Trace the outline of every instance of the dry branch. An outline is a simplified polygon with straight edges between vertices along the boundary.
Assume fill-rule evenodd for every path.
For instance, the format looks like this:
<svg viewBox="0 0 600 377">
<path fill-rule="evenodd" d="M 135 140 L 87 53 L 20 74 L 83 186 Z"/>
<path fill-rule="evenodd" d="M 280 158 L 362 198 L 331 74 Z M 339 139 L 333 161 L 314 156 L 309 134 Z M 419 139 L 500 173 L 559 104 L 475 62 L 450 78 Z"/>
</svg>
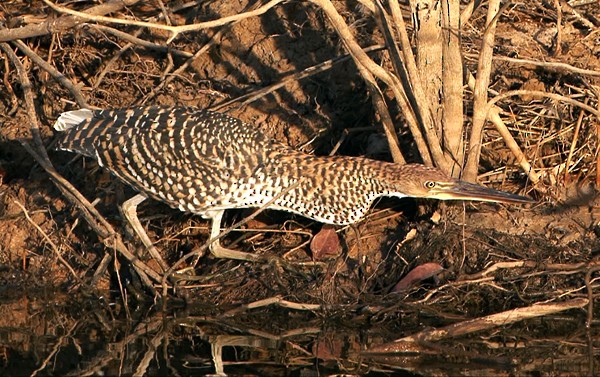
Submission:
<svg viewBox="0 0 600 377">
<path fill-rule="evenodd" d="M 39 24 L 33 24 L 17 28 L 0 30 L 0 42 L 4 42 L 30 38 L 50 34 L 63 32 L 72 28 L 82 23 L 84 19 L 71 16 L 63 16 L 57 19 L 51 18 Z M 135 5 L 140 0 L 112 0 L 103 4 L 91 7 L 84 12 L 78 12 L 90 16 L 97 16 L 117 12 L 127 6 Z"/>
<path fill-rule="evenodd" d="M 111 27 L 105 25 L 95 24 L 90 24 L 89 26 L 90 30 L 95 31 L 103 31 L 132 44 L 153 50 L 165 53 L 169 53 L 186 58 L 189 58 L 193 56 L 193 54 L 186 51 L 181 50 L 160 44 L 155 43 L 139 38 L 136 36 Z"/>
<path fill-rule="evenodd" d="M 443 29 L 442 91 L 442 117 L 441 121 L 442 131 L 440 137 L 443 141 L 444 148 L 451 162 L 451 169 L 450 174 L 455 177 L 460 177 L 464 161 L 464 142 L 463 77 L 462 50 L 460 8 L 460 1 L 456 0 L 441 0 Z"/>
<path fill-rule="evenodd" d="M 500 0 L 490 0 L 488 3 L 488 10 L 486 24 L 486 29 L 482 39 L 477 71 L 477 75 L 474 93 L 473 115 L 471 132 L 465 166 L 463 174 L 463 178 L 468 181 L 476 181 L 482 142 L 483 130 L 488 111 L 485 107 L 490 79 L 496 26 L 497 20 L 500 13 Z"/>
<path fill-rule="evenodd" d="M 375 97 L 374 103 L 378 109 L 386 113 L 387 111 L 384 105 L 385 101 L 375 80 L 375 77 L 379 78 L 391 87 L 396 97 L 399 101 L 405 97 L 398 79 L 373 61 L 358 44 L 344 20 L 329 0 L 310 0 L 316 5 L 327 15 L 337 33 L 344 43 L 358 68 L 361 75 L 369 87 L 371 95 Z M 394 129 L 389 130 L 388 118 L 384 115 L 386 122 L 384 126 L 389 145 L 395 160 L 402 161 L 404 160 L 399 149 L 397 136 Z M 418 133 L 414 138 L 420 151 L 427 153 L 427 146 L 423 141 L 418 139 Z M 411 113 L 404 113 L 411 128 L 418 128 L 415 118 L 410 117 Z"/>
<path fill-rule="evenodd" d="M 487 114 L 494 105 L 498 102 L 504 99 L 514 96 L 518 96 L 527 95 L 536 97 L 547 98 L 560 102 L 564 102 L 582 109 L 589 112 L 594 115 L 600 119 L 600 110 L 592 107 L 586 104 L 568 97 L 562 95 L 540 91 L 530 90 L 513 90 L 501 94 L 495 97 L 488 102 L 484 110 Z"/>
<path fill-rule="evenodd" d="M 579 74 L 582 75 L 596 77 L 600 77 L 600 71 L 585 69 L 574 66 L 570 64 L 559 62 L 535 61 L 535 60 L 519 58 L 514 58 L 506 56 L 494 56 L 493 59 L 495 61 L 504 61 L 516 64 L 523 65 L 529 65 L 537 67 L 540 67 L 552 72 L 567 73 Z M 466 57 L 475 57 L 475 55 L 471 54 L 465 54 Z"/>
<path fill-rule="evenodd" d="M 572 300 L 560 303 L 541 303 L 522 308 L 515 309 L 474 319 L 461 322 L 437 329 L 428 329 L 412 335 L 381 345 L 369 349 L 366 353 L 386 353 L 403 352 L 408 344 L 419 343 L 423 343 L 461 336 L 510 324 L 532 318 L 553 314 L 567 310 L 581 308 L 585 307 L 588 303 L 588 298 L 578 298 Z"/>
<path fill-rule="evenodd" d="M 509 148 L 515 157 L 517 163 L 528 176 L 532 183 L 535 185 L 539 182 L 540 178 L 539 174 L 535 171 L 508 129 L 500 116 L 501 109 L 496 106 L 491 106 L 487 116 L 494 125 L 500 134 L 508 148 Z M 475 79 L 469 72 L 468 85 L 472 90 L 475 85 Z"/>
<path fill-rule="evenodd" d="M 18 49 L 30 58 L 34 63 L 47 72 L 60 84 L 69 90 L 80 108 L 89 108 L 88 104 L 78 87 L 72 83 L 73 82 L 61 73 L 54 67 L 43 59 L 36 53 L 28 47 L 25 43 L 20 40 L 16 40 L 11 43 L 16 45 Z"/>
<path fill-rule="evenodd" d="M 441 101 L 443 67 L 442 62 L 443 58 L 442 3 L 448 1 L 426 0 L 412 0 L 410 3 L 414 28 L 413 33 L 416 53 L 415 71 L 410 73 L 411 82 L 417 85 L 415 89 L 420 113 L 423 118 L 430 116 L 430 120 L 423 119 L 423 126 L 429 121 L 441 143 L 443 109 L 439 105 Z M 394 6 L 399 9 L 397 1 L 393 1 Z M 400 21 L 401 15 L 394 18 Z M 455 78 L 460 79 L 461 76 Z"/>
<path fill-rule="evenodd" d="M 167 76 L 142 99 L 137 102 L 137 104 L 142 104 L 152 99 L 178 75 L 183 73 L 193 62 L 201 56 L 207 53 L 211 47 L 215 46 L 218 40 L 220 40 L 221 36 L 240 20 L 232 21 L 226 24 L 213 34 L 208 42 L 202 46 L 199 50 L 188 59 L 170 75 Z M 256 3 L 247 7 L 242 13 L 243 14 L 250 13 L 258 10 Z"/>
<path fill-rule="evenodd" d="M 38 119 L 31 85 L 28 74 L 18 58 L 7 43 L 0 43 L 0 47 L 7 55 L 17 70 L 24 93 L 27 112 L 30 122 L 29 126 L 36 149 L 32 148 L 25 140 L 21 141 L 23 146 L 48 174 L 57 187 L 69 201 L 80 209 L 85 219 L 106 246 L 111 249 L 115 248 L 126 258 L 131 262 L 148 288 L 155 291 L 147 276 L 157 281 L 161 281 L 159 275 L 131 253 L 122 242 L 112 227 L 83 196 L 66 180 L 55 170 L 47 154 L 40 135 Z"/>
<path fill-rule="evenodd" d="M 298 72 L 290 73 L 274 84 L 258 89 L 240 96 L 215 105 L 210 109 L 217 111 L 228 107 L 236 103 L 238 108 L 253 102 L 281 88 L 290 83 L 299 81 L 303 79 L 331 69 L 337 64 L 345 62 L 352 57 L 348 54 L 346 55 L 324 61 L 320 63 L 304 69 Z M 369 47 L 364 48 L 365 53 L 379 51 L 386 47 L 382 45 L 374 45 Z"/>
<path fill-rule="evenodd" d="M 64 258 L 58 248 L 58 247 L 35 221 L 33 221 L 24 205 L 19 202 L 20 201 L 15 200 L 14 203 L 18 205 L 22 210 L 25 216 L 28 221 L 43 237 L 46 241 L 51 247 L 57 258 L 69 271 L 74 278 L 79 284 L 84 284 L 73 268 Z"/>
</svg>

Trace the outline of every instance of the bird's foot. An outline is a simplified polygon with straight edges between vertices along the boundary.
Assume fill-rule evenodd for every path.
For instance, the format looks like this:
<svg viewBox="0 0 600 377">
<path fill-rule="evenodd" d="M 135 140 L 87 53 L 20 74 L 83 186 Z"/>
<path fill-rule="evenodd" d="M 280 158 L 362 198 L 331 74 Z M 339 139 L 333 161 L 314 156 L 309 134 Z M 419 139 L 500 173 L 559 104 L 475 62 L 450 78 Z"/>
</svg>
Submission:
<svg viewBox="0 0 600 377">
<path fill-rule="evenodd" d="M 274 267 L 279 271 L 284 271 L 308 278 L 308 275 L 300 270 L 306 266 L 302 263 L 291 262 L 280 257 L 276 256 L 266 256 L 229 249 L 222 246 L 219 243 L 215 242 L 210 249 L 214 257 L 246 261 L 250 262 L 267 264 Z"/>
<path fill-rule="evenodd" d="M 234 250 L 223 247 L 217 242 L 215 242 L 211 245 L 210 250 L 214 257 L 219 258 L 239 260 L 253 262 L 263 262 L 268 261 L 263 257 L 255 254 Z"/>
</svg>

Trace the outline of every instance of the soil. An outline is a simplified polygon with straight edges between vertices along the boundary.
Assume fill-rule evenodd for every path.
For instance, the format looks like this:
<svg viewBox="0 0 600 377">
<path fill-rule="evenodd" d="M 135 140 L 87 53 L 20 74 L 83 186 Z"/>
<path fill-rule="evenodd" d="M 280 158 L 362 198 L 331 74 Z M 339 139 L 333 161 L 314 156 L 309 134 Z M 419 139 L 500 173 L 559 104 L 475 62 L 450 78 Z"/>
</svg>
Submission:
<svg viewBox="0 0 600 377">
<path fill-rule="evenodd" d="M 273 211 L 265 211 L 223 241 L 227 246 L 267 256 L 283 256 L 286 263 L 257 264 L 218 260 L 204 254 L 194 266 L 194 279 L 187 277 L 173 296 L 173 302 L 184 302 L 190 313 L 224 313 L 235 308 L 251 312 L 234 324 L 239 329 L 266 329 L 279 334 L 307 324 L 329 330 L 301 345 L 327 343 L 326 351 L 309 351 L 322 360 L 353 359 L 338 348 L 359 350 L 419 331 L 536 304 L 592 297 L 593 306 L 530 320 L 489 331 L 440 344 L 445 350 L 461 349 L 460 355 L 418 361 L 370 359 L 381 367 L 434 373 L 440 361 L 456 369 L 471 351 L 484 358 L 485 371 L 523 371 L 527 360 L 541 372 L 590 373 L 599 366 L 598 271 L 600 248 L 600 198 L 597 187 L 600 143 L 599 120 L 568 104 L 523 95 L 499 103 L 513 135 L 534 167 L 542 174 L 542 181 L 533 188 L 498 134 L 490 128 L 485 135 L 479 182 L 498 189 L 532 195 L 538 202 L 532 206 L 471 203 L 439 203 L 411 199 L 379 201 L 367 219 L 356 226 L 338 229 L 341 251 L 314 260 L 309 244 L 322 225 L 301 217 Z M 327 60 L 347 53 L 327 18 L 311 4 L 292 2 L 277 6 L 262 16 L 248 18 L 216 35 L 214 29 L 182 34 L 169 47 L 193 53 L 210 43 L 214 44 L 180 72 L 173 72 L 188 60 L 174 51 L 166 53 L 139 46 L 125 48 L 126 42 L 89 25 L 26 40 L 27 45 L 75 83 L 91 106 L 109 109 L 144 104 L 180 105 L 217 108 L 258 127 L 268 135 L 307 152 L 323 155 L 334 153 L 392 159 L 381 143 L 383 132 L 366 87 L 351 59 L 334 64 L 331 69 L 288 84 L 245 105 L 236 99 Z M 19 77 L 6 55 L 2 54 L 0 93 L 0 297 L 0 328 L 31 328 L 33 334 L 47 335 L 45 321 L 34 322 L 34 311 L 53 323 L 64 319 L 58 339 L 83 313 L 106 312 L 109 317 L 130 314 L 127 304 L 145 308 L 153 302 L 126 259 L 114 257 L 107 271 L 94 280 L 94 275 L 106 255 L 115 255 L 50 179 L 20 143 L 33 141 Z M 496 59 L 492 70 L 491 94 L 518 88 L 560 93 L 597 108 L 600 83 L 600 2 L 562 11 L 561 40 L 557 46 L 556 8 L 544 1 L 511 6 L 498 23 L 495 54 L 512 58 L 559 62 L 596 72 L 595 76 L 567 70 Z M 69 91 L 19 52 L 32 81 L 42 140 L 56 169 L 89 200 L 125 240 L 127 247 L 152 266 L 143 248 L 121 217 L 118 205 L 135 194 L 89 159 L 53 150 L 55 136 L 51 126 L 60 113 L 77 107 Z M 140 207 L 140 219 L 170 265 L 207 241 L 207 221 L 149 201 Z M 168 14 L 172 24 L 188 24 L 241 13 L 249 2 L 208 1 Z M 384 43 L 370 11 L 354 3 L 334 2 L 362 46 Z M 0 22 L 11 28 L 24 26 L 55 13 L 42 2 L 16 0 L 0 3 Z M 321 310 L 308 313 L 269 308 L 254 312 L 243 305 L 275 297 L 295 303 L 320 305 Z M 477 9 L 462 32 L 466 51 L 478 51 L 487 9 Z M 412 270 L 426 263 L 438 263 L 444 271 L 414 284 L 408 291 L 394 292 L 394 286 Z M 392 108 L 405 157 L 419 163 L 418 156 L 398 109 Z M 16 367 L 14 354 L 31 355 L 31 343 L 7 342 L 6 364 Z M 136 5 L 121 13 L 147 19 L 163 15 L 152 5 Z M 165 32 L 140 28 L 138 38 L 164 45 Z M 107 342 L 113 341 L 96 316 L 85 314 L 96 321 L 90 326 Z M 225 218 L 229 226 L 253 211 L 230 211 Z M 392 67 L 386 54 L 380 50 L 370 55 L 385 67 Z M 368 340 L 354 332 L 358 328 L 378 329 Z M 476 72 L 477 57 L 465 53 L 465 65 Z M 74 326 L 73 337 L 82 341 L 91 334 Z M 187 347 L 185 330 L 173 335 L 178 345 Z M 91 4 L 64 2 L 65 6 L 83 10 Z M 169 10 L 179 5 L 178 1 L 162 1 Z M 541 361 L 549 357 L 557 362 L 551 367 Z M 128 25 L 121 29 L 133 34 L 137 29 Z M 160 84 L 173 75 L 172 81 L 157 90 Z M 55 307 L 57 315 L 48 315 L 48 307 Z M 495 367 L 488 363 L 498 356 Z"/>
</svg>

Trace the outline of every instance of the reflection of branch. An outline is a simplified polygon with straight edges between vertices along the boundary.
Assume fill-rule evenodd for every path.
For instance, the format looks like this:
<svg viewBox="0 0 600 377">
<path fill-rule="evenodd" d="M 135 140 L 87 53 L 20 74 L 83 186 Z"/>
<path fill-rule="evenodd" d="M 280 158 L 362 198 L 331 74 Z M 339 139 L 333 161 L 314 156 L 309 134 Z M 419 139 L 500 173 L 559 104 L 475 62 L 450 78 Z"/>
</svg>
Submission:
<svg viewBox="0 0 600 377">
<path fill-rule="evenodd" d="M 97 356 L 85 363 L 85 367 L 69 375 L 87 376 L 94 375 L 99 375 L 101 371 L 106 371 L 108 365 L 116 360 L 137 359 L 137 357 L 131 357 L 131 354 L 135 355 L 139 355 L 139 348 L 130 346 L 136 342 L 142 342 L 147 345 L 146 339 L 155 332 L 159 332 L 153 336 L 152 344 L 148 347 L 158 347 L 164 338 L 165 326 L 164 328 L 165 320 L 162 316 L 158 315 L 147 318 L 136 326 L 134 330 L 118 342 L 106 342 L 101 345 L 104 347 L 101 351 L 96 352 Z M 158 340 L 158 343 L 154 342 Z"/>
<path fill-rule="evenodd" d="M 284 299 L 280 296 L 273 297 L 260 300 L 250 303 L 241 305 L 220 315 L 223 317 L 229 317 L 234 316 L 252 309 L 260 308 L 273 305 L 278 306 L 283 308 L 287 308 L 297 310 L 302 310 L 315 311 L 321 309 L 321 305 L 317 304 L 299 303 L 292 302 Z"/>
<path fill-rule="evenodd" d="M 168 31 L 172 34 L 168 41 L 169 42 L 176 38 L 179 34 L 191 31 L 195 31 L 225 25 L 229 23 L 264 14 L 269 10 L 285 0 L 273 0 L 255 10 L 221 18 L 215 20 L 197 23 L 188 25 L 174 26 L 149 22 L 122 19 L 97 15 L 93 15 L 86 12 L 79 12 L 56 4 L 48 0 L 42 0 L 49 6 L 58 12 L 68 14 L 85 19 L 90 21 L 111 23 L 143 27 Z"/>
<path fill-rule="evenodd" d="M 38 368 L 32 372 L 31 377 L 35 377 L 37 374 L 45 369 L 50 361 L 55 358 L 55 357 L 60 350 L 61 346 L 66 345 L 65 342 L 66 339 L 71 337 L 71 335 L 75 329 L 81 322 L 75 321 L 75 322 L 68 330 L 68 331 L 59 338 L 47 356 Z"/>
<path fill-rule="evenodd" d="M 71 16 L 64 16 L 57 19 L 51 18 L 40 24 L 34 24 L 16 28 L 0 30 L 0 42 L 13 41 L 11 40 L 23 39 L 50 34 L 62 32 L 82 23 L 82 19 Z M 102 15 L 116 12 L 125 7 L 133 5 L 139 2 L 139 0 L 113 0 L 100 5 L 88 8 L 84 14 L 95 15 Z"/>
<path fill-rule="evenodd" d="M 133 376 L 142 376 L 147 375 L 148 369 L 151 363 L 154 359 L 156 355 L 156 351 L 159 347 L 163 340 L 165 336 L 165 331 L 161 331 L 156 334 L 148 344 L 148 348 L 142 359 L 139 363 Z"/>
</svg>

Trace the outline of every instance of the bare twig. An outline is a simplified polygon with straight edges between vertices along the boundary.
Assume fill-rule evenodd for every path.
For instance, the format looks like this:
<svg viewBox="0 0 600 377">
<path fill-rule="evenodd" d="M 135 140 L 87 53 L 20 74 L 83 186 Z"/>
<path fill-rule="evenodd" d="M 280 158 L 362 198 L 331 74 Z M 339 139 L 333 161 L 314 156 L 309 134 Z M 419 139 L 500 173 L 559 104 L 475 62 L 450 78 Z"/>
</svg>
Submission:
<svg viewBox="0 0 600 377">
<path fill-rule="evenodd" d="M 486 114 L 489 113 L 490 109 L 498 102 L 509 97 L 515 96 L 526 95 L 537 97 L 544 97 L 552 99 L 559 102 L 564 102 L 569 104 L 580 108 L 589 112 L 599 118 L 600 118 L 600 110 L 592 107 L 586 104 L 568 97 L 562 95 L 540 91 L 528 90 L 513 90 L 501 94 L 495 97 L 488 102 L 485 108 Z"/>
<path fill-rule="evenodd" d="M 110 70 L 112 66 L 116 64 L 126 51 L 130 49 L 135 45 L 135 41 L 130 41 L 126 44 L 107 61 L 100 73 L 96 75 L 96 79 L 93 84 L 93 88 L 97 89 L 103 81 L 105 76 Z M 102 26 L 103 25 L 93 25 L 90 30 L 104 30 L 104 28 L 111 29 L 114 31 L 127 35 L 131 37 L 131 39 L 135 40 L 137 35 L 141 34 L 143 30 L 141 28 L 135 31 L 135 35 L 126 34 L 114 29 Z M 127 40 L 126 38 L 123 39 Z"/>
<path fill-rule="evenodd" d="M 112 260 L 112 255 L 109 253 L 105 253 L 101 261 L 96 269 L 94 273 L 90 284 L 93 286 L 96 286 L 98 282 L 105 273 L 107 270 Z"/>
<path fill-rule="evenodd" d="M 84 284 L 80 278 L 69 263 L 63 257 L 57 246 L 49 237 L 38 224 L 33 221 L 30 216 L 27 210 L 23 204 L 16 200 L 13 202 L 18 205 L 22 210 L 26 218 L 31 225 L 33 225 L 51 247 L 56 256 L 61 263 L 68 269 L 71 274 L 79 284 Z"/>
<path fill-rule="evenodd" d="M 123 19 L 90 14 L 86 12 L 80 12 L 56 4 L 49 0 L 42 0 L 49 6 L 56 11 L 62 13 L 78 17 L 89 21 L 110 23 L 142 27 L 169 31 L 172 34 L 167 43 L 169 43 L 176 38 L 179 34 L 194 31 L 222 26 L 238 21 L 252 17 L 261 15 L 286 0 L 272 0 L 260 7 L 254 10 L 220 18 L 216 20 L 186 25 L 176 26 L 161 24 L 157 23 Z"/>
<path fill-rule="evenodd" d="M 565 163 L 565 167 L 564 172 L 565 180 L 569 180 L 569 172 L 574 152 L 578 143 L 579 134 L 584 115 L 583 110 L 579 114 L 574 131 L 572 140 L 568 155 Z M 587 105 L 589 98 L 585 98 L 585 104 Z"/>
<path fill-rule="evenodd" d="M 39 124 L 36 111 L 31 84 L 26 71 L 23 65 L 7 43 L 0 43 L 0 47 L 7 55 L 17 70 L 24 93 L 25 101 L 30 123 L 29 125 L 36 148 L 32 148 L 26 141 L 22 140 L 21 144 L 50 176 L 52 180 L 65 197 L 81 210 L 84 217 L 88 223 L 96 232 L 106 246 L 110 248 L 115 247 L 121 255 L 130 260 L 142 279 L 150 290 L 155 290 L 149 282 L 147 275 L 151 277 L 156 281 L 160 281 L 159 275 L 131 253 L 122 242 L 112 227 L 83 196 L 67 181 L 55 170 L 48 156 L 40 135 Z"/>
<path fill-rule="evenodd" d="M 585 287 L 586 285 L 588 303 L 586 325 L 586 331 L 588 335 L 588 347 L 589 355 L 590 371 L 595 371 L 594 364 L 595 354 L 594 339 L 592 333 L 592 329 L 594 317 L 594 294 L 591 282 L 593 274 L 600 271 L 600 266 L 590 268 L 586 273 L 585 278 Z"/>
<path fill-rule="evenodd" d="M 540 179 L 539 174 L 535 171 L 508 129 L 500 116 L 500 109 L 496 106 L 492 106 L 488 112 L 488 116 L 490 120 L 494 125 L 500 134 L 508 148 L 509 148 L 515 157 L 517 162 L 521 168 L 528 176 L 530 180 L 534 185 L 538 183 Z M 475 79 L 472 74 L 469 73 L 468 82 L 468 86 L 473 89 L 475 85 Z"/>
<path fill-rule="evenodd" d="M 486 277 L 497 271 L 504 269 L 531 268 L 543 271 L 547 274 L 573 274 L 580 273 L 591 267 L 595 267 L 600 268 L 600 262 L 596 263 L 585 263 L 585 262 L 573 264 L 557 263 L 553 263 L 543 264 L 538 261 L 528 260 L 518 260 L 520 261 L 500 262 L 495 263 L 484 270 L 474 274 L 469 275 L 465 275 L 460 279 L 463 281 L 474 280 Z"/>
<path fill-rule="evenodd" d="M 299 81 L 303 79 L 328 70 L 332 68 L 337 64 L 347 61 L 352 57 L 348 54 L 346 55 L 325 61 L 297 72 L 290 73 L 277 82 L 273 84 L 232 99 L 222 102 L 210 108 L 213 110 L 220 110 L 237 103 L 237 107 L 241 107 L 253 102 L 266 95 L 275 91 L 289 83 Z M 364 49 L 365 52 L 371 52 L 380 51 L 386 47 L 382 45 L 373 45 Z"/>
<path fill-rule="evenodd" d="M 493 59 L 495 61 L 504 61 L 520 65 L 530 65 L 543 68 L 555 72 L 565 72 L 595 77 L 600 77 L 600 71 L 596 70 L 592 70 L 580 68 L 566 63 L 559 62 L 555 62 L 537 61 L 528 59 L 518 58 L 514 58 L 506 56 L 494 56 Z M 463 56 L 470 57 L 477 57 L 473 54 L 466 54 Z"/>
<path fill-rule="evenodd" d="M 140 273 L 142 280 L 147 281 L 146 274 L 156 282 L 161 281 L 161 276 L 143 262 L 128 250 L 121 240 L 119 235 L 115 232 L 113 227 L 102 217 L 86 198 L 55 170 L 54 167 L 26 142 L 22 142 L 23 147 L 27 150 L 49 175 L 51 179 L 67 199 L 80 210 L 84 218 L 90 226 L 96 233 L 104 245 L 109 249 L 115 249 L 124 257 L 131 262 L 138 273 Z M 151 285 L 146 288 L 154 289 Z"/>
<path fill-rule="evenodd" d="M 54 67 L 43 59 L 36 53 L 28 47 L 25 43 L 20 40 L 16 40 L 12 42 L 15 45 L 36 64 L 45 71 L 49 73 L 55 80 L 70 91 L 79 107 L 84 108 L 89 108 L 88 104 L 78 87 L 75 85 L 65 76 Z"/>
<path fill-rule="evenodd" d="M 223 25 L 223 27 L 213 34 L 209 41 L 205 44 L 202 47 L 171 74 L 167 76 L 149 93 L 140 100 L 137 104 L 143 104 L 153 98 L 178 75 L 184 72 L 194 61 L 207 52 L 210 48 L 214 46 L 221 37 L 222 34 L 240 20 L 237 20 Z M 242 13 L 248 13 L 257 10 L 251 5 L 247 11 Z"/>
<path fill-rule="evenodd" d="M 554 50 L 553 55 L 556 56 L 561 55 L 562 51 L 562 10 L 560 0 L 554 0 L 554 5 L 556 9 L 557 14 L 557 18 L 556 25 L 557 31 L 554 42 Z"/>
<path fill-rule="evenodd" d="M 153 50 L 165 53 L 169 52 L 175 55 L 180 56 L 185 58 L 189 58 L 193 56 L 192 53 L 167 46 L 151 42 L 137 37 L 137 33 L 133 35 L 111 27 L 105 25 L 95 24 L 88 24 L 90 30 L 100 30 L 107 33 L 111 34 L 116 37 L 131 43 L 132 45 L 136 45 Z M 142 28 L 137 30 L 143 30 Z"/>
<path fill-rule="evenodd" d="M 200 255 L 210 247 L 210 245 L 226 236 L 234 230 L 242 226 L 256 217 L 281 197 L 297 187 L 301 181 L 296 181 L 276 195 L 250 215 L 227 228 L 219 233 L 219 235 L 210 239 L 201 247 L 194 250 L 183 256 L 171 266 L 171 268 L 164 273 L 162 281 L 163 294 L 166 298 L 168 286 L 166 284 L 167 280 L 180 265 L 187 259 L 194 256 Z M 258 262 L 261 258 L 257 257 L 256 259 Z"/>
<path fill-rule="evenodd" d="M 596 115 L 596 138 L 597 142 L 596 159 L 596 188 L 600 187 L 600 116 Z M 600 87 L 593 84 L 592 88 L 597 100 L 596 101 L 596 105 L 600 114 L 600 101 L 597 99 L 600 99 Z"/>
<path fill-rule="evenodd" d="M 337 33 L 344 43 L 357 66 L 366 83 L 376 91 L 375 78 L 382 80 L 391 88 L 399 104 L 403 110 L 409 126 L 411 130 L 415 130 L 414 137 L 419 150 L 423 156 L 429 154 L 429 149 L 424 140 L 419 138 L 420 132 L 417 132 L 419 126 L 415 115 L 411 109 L 401 84 L 398 78 L 384 69 L 373 61 L 363 50 L 357 42 L 342 17 L 329 0 L 312 0 L 310 1 L 323 10 L 330 20 Z M 393 140 L 388 140 L 391 146 L 396 142 Z M 385 136 L 392 135 L 389 129 Z M 441 156 L 441 147 L 438 151 Z M 430 153 L 436 153 L 436 150 Z M 377 92 L 373 95 L 377 96 Z"/>
</svg>

